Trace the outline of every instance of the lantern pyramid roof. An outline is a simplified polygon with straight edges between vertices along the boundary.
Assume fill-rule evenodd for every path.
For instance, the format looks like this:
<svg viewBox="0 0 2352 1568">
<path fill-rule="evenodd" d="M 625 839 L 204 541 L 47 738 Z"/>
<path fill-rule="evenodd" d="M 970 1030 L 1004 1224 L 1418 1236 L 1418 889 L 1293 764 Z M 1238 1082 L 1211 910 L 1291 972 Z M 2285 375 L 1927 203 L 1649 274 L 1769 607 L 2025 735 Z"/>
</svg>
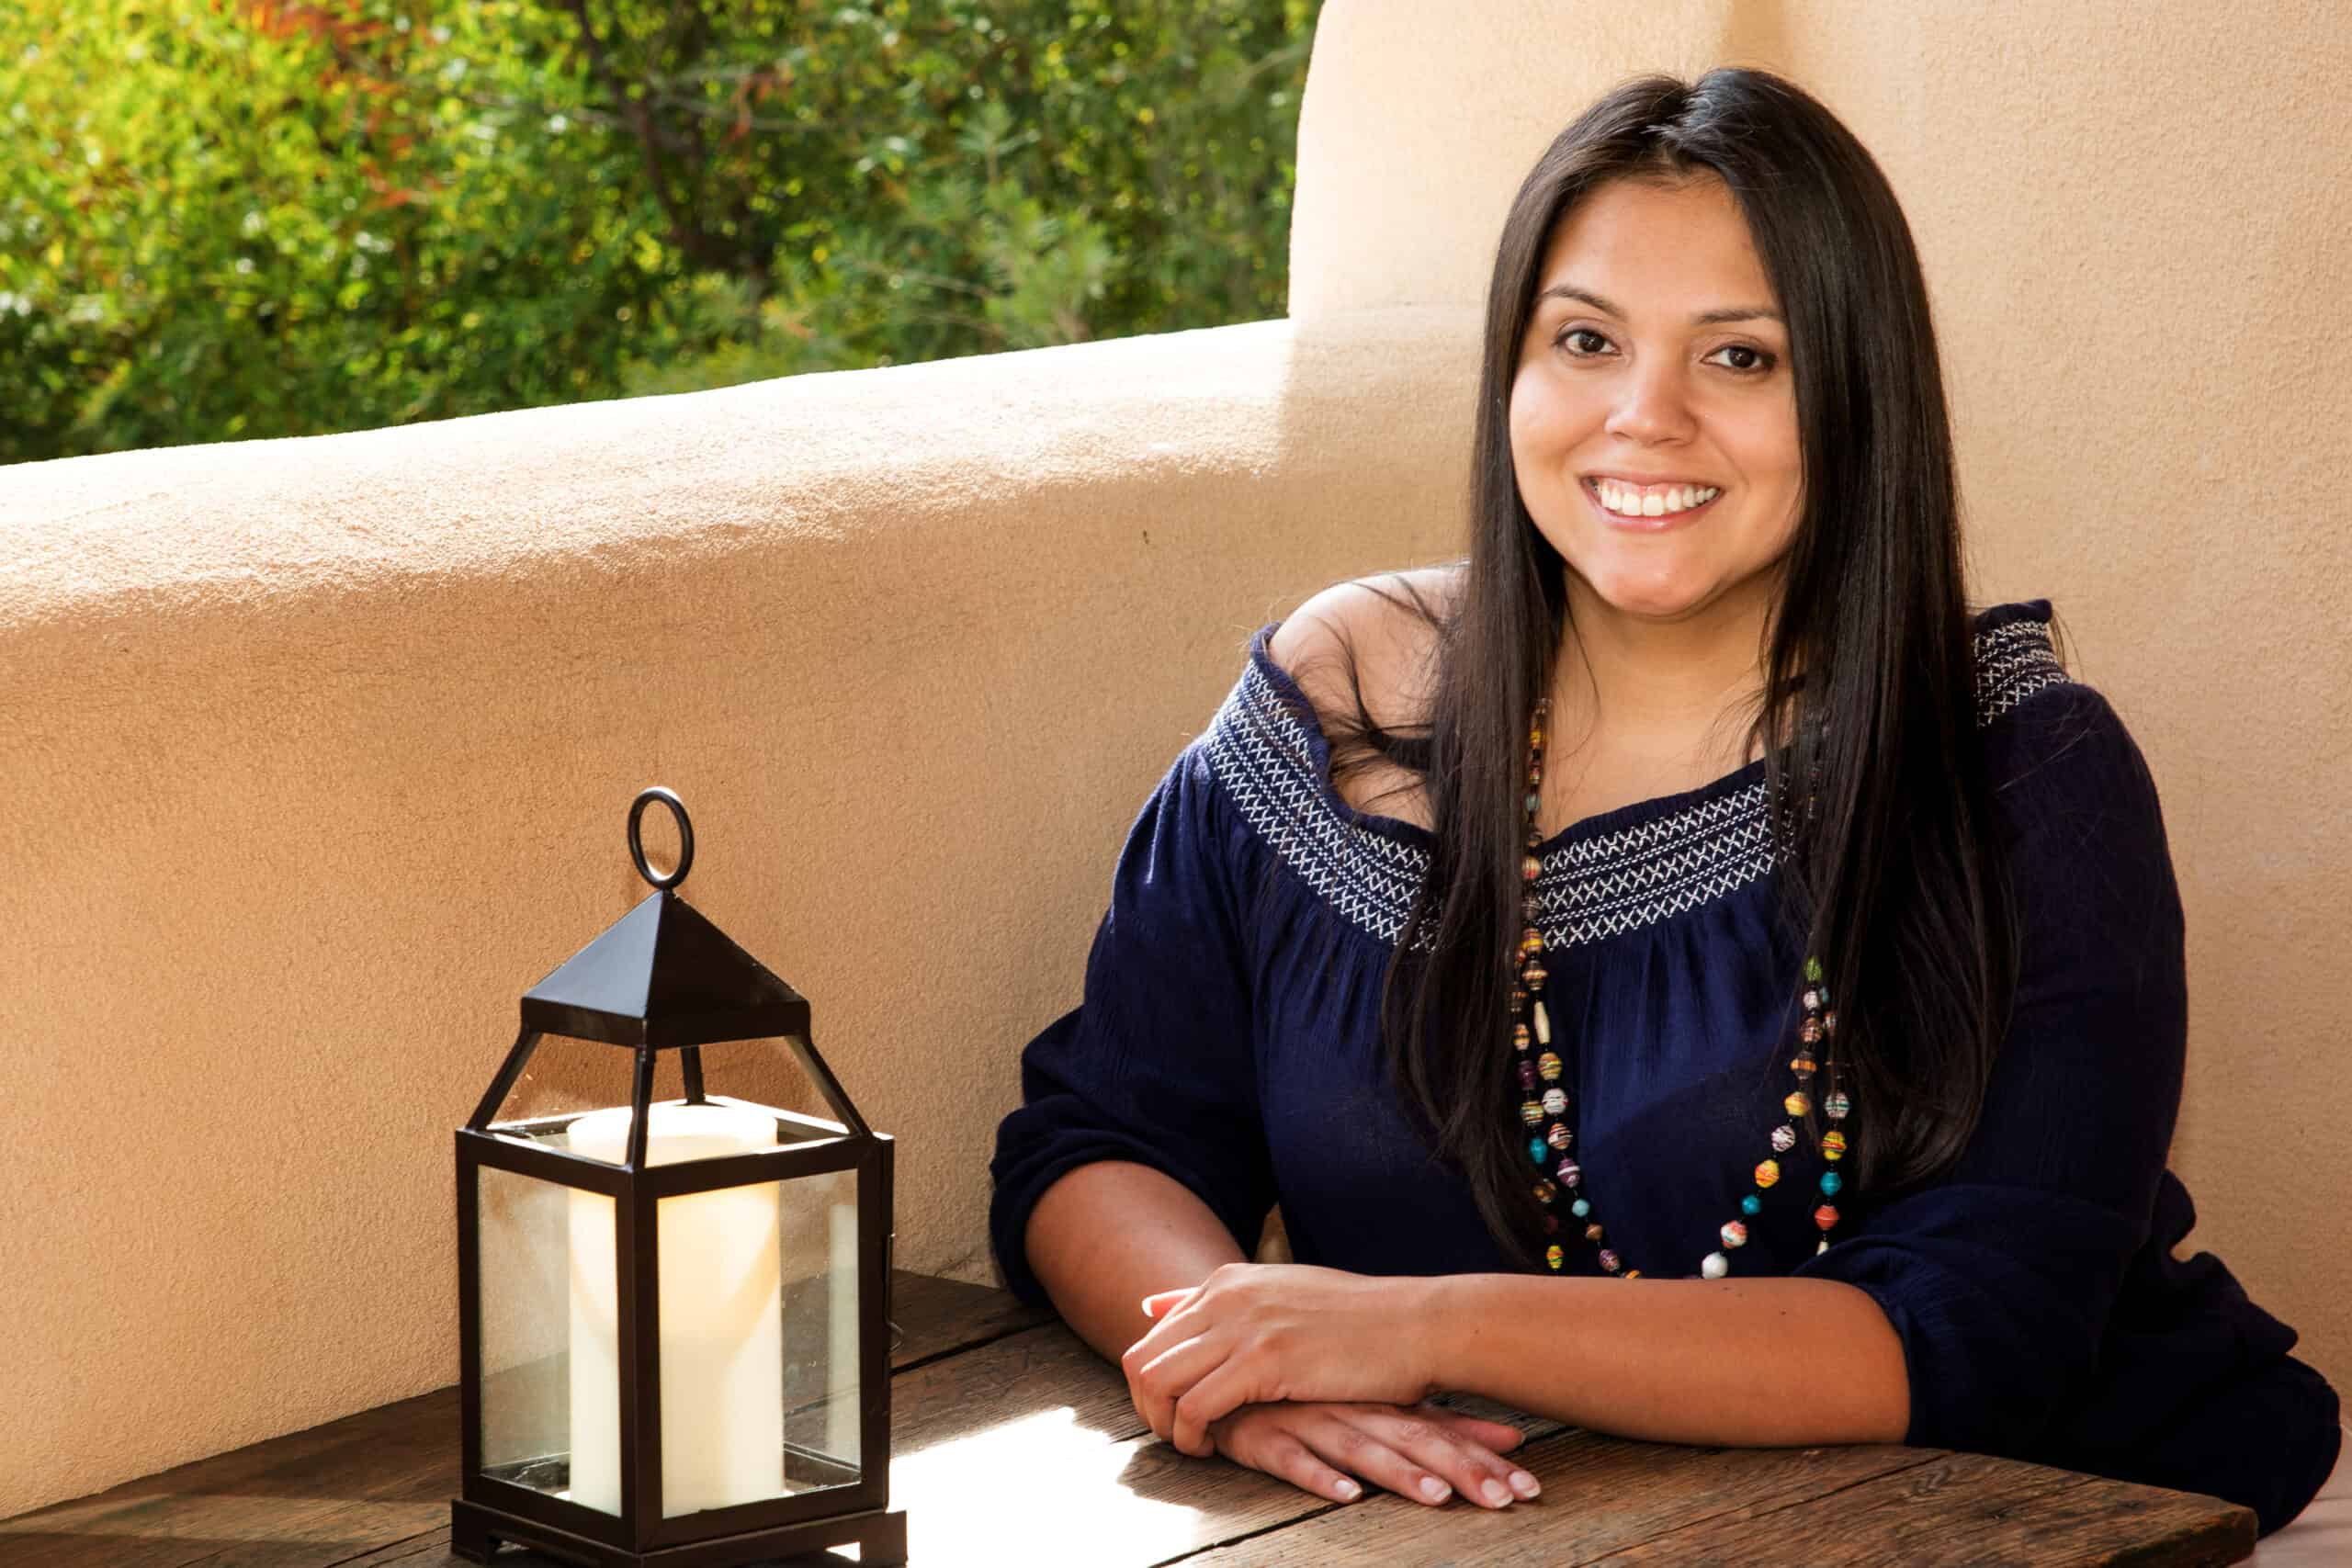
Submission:
<svg viewBox="0 0 2352 1568">
<path fill-rule="evenodd" d="M 651 894 L 525 994 L 521 1001 L 522 1023 L 527 1029 L 624 1045 L 662 1048 L 808 1033 L 810 1009 L 805 998 L 675 894 L 664 888 Z"/>
</svg>

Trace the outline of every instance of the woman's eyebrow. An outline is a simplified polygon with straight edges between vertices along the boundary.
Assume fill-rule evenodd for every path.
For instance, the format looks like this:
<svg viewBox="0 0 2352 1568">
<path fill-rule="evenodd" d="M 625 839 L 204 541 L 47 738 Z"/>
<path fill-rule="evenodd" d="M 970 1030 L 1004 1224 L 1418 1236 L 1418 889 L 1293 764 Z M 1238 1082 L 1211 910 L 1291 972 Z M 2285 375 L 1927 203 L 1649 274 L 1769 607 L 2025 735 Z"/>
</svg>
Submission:
<svg viewBox="0 0 2352 1568">
<path fill-rule="evenodd" d="M 1696 313 L 1690 319 L 1692 325 L 1701 326 L 1751 320 L 1768 320 L 1785 324 L 1779 311 L 1764 306 L 1745 306 L 1722 308 Z M 1601 297 L 1571 285 L 1558 284 L 1544 289 L 1536 298 L 1537 304 L 1550 298 L 1571 299 L 1584 302 L 1608 314 L 1624 319 L 1624 312 L 1612 303 Z"/>
</svg>

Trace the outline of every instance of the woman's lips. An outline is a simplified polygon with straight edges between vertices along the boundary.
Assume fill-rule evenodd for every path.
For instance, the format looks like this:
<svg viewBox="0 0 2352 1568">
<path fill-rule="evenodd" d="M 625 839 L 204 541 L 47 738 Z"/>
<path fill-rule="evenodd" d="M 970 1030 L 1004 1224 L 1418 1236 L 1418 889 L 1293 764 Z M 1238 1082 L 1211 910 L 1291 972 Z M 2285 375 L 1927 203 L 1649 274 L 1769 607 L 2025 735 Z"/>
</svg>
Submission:
<svg viewBox="0 0 2352 1568">
<path fill-rule="evenodd" d="M 1609 525 L 1621 531 L 1653 534 L 1669 531 L 1702 515 L 1722 498 L 1722 491 L 1702 503 L 1679 512 L 1654 516 L 1627 516 L 1611 511 L 1601 504 L 1592 480 L 1579 480 L 1578 485 L 1595 513 Z"/>
</svg>

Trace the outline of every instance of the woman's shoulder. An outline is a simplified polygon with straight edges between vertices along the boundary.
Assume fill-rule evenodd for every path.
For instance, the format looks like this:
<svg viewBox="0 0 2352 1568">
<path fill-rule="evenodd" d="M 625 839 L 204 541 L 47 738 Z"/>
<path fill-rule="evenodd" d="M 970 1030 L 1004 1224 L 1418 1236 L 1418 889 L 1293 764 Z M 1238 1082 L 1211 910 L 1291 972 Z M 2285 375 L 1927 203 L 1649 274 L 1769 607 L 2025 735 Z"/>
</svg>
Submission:
<svg viewBox="0 0 2352 1568">
<path fill-rule="evenodd" d="M 1382 726 L 1416 724 L 1426 701 L 1426 677 L 1431 671 L 1436 621 L 1449 613 L 1461 580 L 1461 562 L 1384 572 L 1336 582 L 1315 592 L 1276 624 L 1263 649 L 1266 656 L 1321 715 L 1353 711 L 1357 687 L 1349 682 L 1347 660 L 1351 656 L 1365 708 Z"/>
<path fill-rule="evenodd" d="M 2071 666 L 2048 599 L 1998 604 L 1975 614 L 1976 699 L 1984 767 L 2002 816 L 2015 832 L 2033 824 L 2072 826 L 2136 818 L 2150 839 L 2161 836 L 2161 804 L 2154 775 L 2123 712 L 2103 689 Z"/>
</svg>

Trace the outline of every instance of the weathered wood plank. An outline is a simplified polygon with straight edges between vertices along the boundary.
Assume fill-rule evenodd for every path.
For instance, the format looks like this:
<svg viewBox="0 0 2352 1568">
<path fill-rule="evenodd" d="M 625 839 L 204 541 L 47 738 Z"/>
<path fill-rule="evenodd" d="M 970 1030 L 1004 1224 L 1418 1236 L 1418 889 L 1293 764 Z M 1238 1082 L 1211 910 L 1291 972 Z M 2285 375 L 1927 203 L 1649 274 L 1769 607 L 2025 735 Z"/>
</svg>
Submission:
<svg viewBox="0 0 2352 1568">
<path fill-rule="evenodd" d="M 231 1560 L 240 1568 L 324 1568 L 441 1528 L 446 1540 L 448 1499 L 458 1491 L 458 1398 L 452 1386 L 183 1465 L 87 1496 L 0 1522 L 0 1568 L 215 1568 Z M 998 1289 L 901 1271 L 894 1273 L 891 1315 L 903 1333 L 892 1366 L 919 1365 L 1054 1319 Z"/>
<path fill-rule="evenodd" d="M 1882 1475 L 1840 1493 L 1831 1505 L 1835 1522 L 1793 1512 L 1776 1521 L 1792 1505 L 1758 1499 L 1601 1560 L 1613 1568 L 1645 1564 L 1738 1563 L 1753 1561 L 1758 1539 L 1773 1534 L 1804 1541 L 1804 1560 L 1816 1565 L 1923 1562 L 2051 1564 L 2132 1564 L 2135 1568 L 2199 1568 L 2242 1562 L 2254 1551 L 2256 1523 L 2253 1511 L 2211 1497 L 2136 1485 L 1955 1451 L 1928 1463 Z"/>
<path fill-rule="evenodd" d="M 366 1551 L 445 1526 L 458 1478 L 458 1393 L 450 1387 L 178 1467 L 85 1497 L 0 1521 L 0 1564 L 7 1568 L 186 1568 L 234 1563 L 237 1568 L 326 1568 Z"/>
<path fill-rule="evenodd" d="M 1123 1374 L 1054 1319 L 988 1287 L 899 1274 L 892 1311 L 904 1335 L 894 1354 L 892 1506 L 906 1509 L 917 1563 L 959 1563 L 983 1557 L 1131 1568 L 1183 1559 L 1188 1565 L 1462 1562 L 1526 1564 L 1752 1562 L 1790 1541 L 1806 1562 L 2107 1562 L 2163 1565 L 2239 1562 L 2253 1547 L 2254 1515 L 2216 1500 L 1941 1450 L 1876 1447 L 1727 1450 L 1618 1440 L 1459 1394 L 1439 1400 L 1530 1433 L 1511 1456 L 1544 1480 L 1544 1496 L 1498 1513 L 1457 1498 L 1438 1508 L 1374 1491 L 1355 1505 L 1335 1505 L 1221 1459 L 1191 1459 L 1148 1435 L 1131 1407 Z M 458 1490 L 458 1391 L 451 1386 L 0 1523 L 0 1568 L 442 1568 L 460 1562 L 448 1552 L 448 1500 Z"/>
<path fill-rule="evenodd" d="M 1053 1311 L 1025 1306 L 1009 1292 L 994 1287 L 895 1270 L 889 1315 L 901 1332 L 892 1354 L 893 1370 L 901 1370 L 956 1350 L 1058 1320 Z"/>
<path fill-rule="evenodd" d="M 1186 1560 L 1185 1568 L 1278 1568 L 1366 1562 L 1399 1568 L 1417 1563 L 1476 1562 L 1483 1568 L 1555 1568 L 1595 1561 L 1742 1504 L 1771 1499 L 1791 1507 L 1871 1479 L 1933 1462 L 1943 1451 L 1884 1446 L 1728 1450 L 1638 1442 L 1570 1429 L 1521 1445 L 1510 1456 L 1542 1482 L 1540 1497 L 1495 1511 L 1456 1496 L 1437 1506 L 1376 1491 L 1351 1505 L 1324 1506 L 1313 1518 L 1270 1535 L 1224 1537 L 1234 1543 Z M 1769 1560 L 1768 1538 L 1750 1533 L 1738 1558 L 1747 1563 Z M 1809 1543 L 1786 1560 L 1813 1562 Z M 1810 1515 L 1791 1515 L 1817 1529 Z"/>
<path fill-rule="evenodd" d="M 892 1438 L 894 1460 L 946 1443 L 974 1438 L 1046 1412 L 1066 1411 L 1074 1429 L 1091 1432 L 1104 1444 L 1133 1438 L 1148 1430 L 1133 1408 L 1124 1375 L 1059 1323 L 1015 1334 L 900 1372 L 893 1381 Z"/>
</svg>

